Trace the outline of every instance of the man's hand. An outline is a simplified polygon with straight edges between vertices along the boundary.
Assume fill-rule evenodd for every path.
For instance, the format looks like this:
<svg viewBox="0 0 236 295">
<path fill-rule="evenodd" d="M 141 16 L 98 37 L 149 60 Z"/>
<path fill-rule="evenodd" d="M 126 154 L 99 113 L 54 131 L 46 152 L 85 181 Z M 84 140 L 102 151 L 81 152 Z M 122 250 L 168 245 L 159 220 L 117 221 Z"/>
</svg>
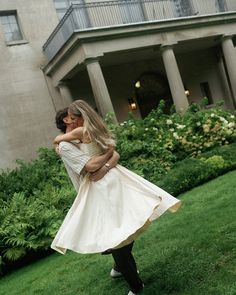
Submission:
<svg viewBox="0 0 236 295">
<path fill-rule="evenodd" d="M 92 181 L 96 181 L 94 182 L 98 181 L 104 177 L 108 171 L 107 167 L 103 166 L 101 168 L 96 171 L 91 173 L 89 179 Z"/>
</svg>

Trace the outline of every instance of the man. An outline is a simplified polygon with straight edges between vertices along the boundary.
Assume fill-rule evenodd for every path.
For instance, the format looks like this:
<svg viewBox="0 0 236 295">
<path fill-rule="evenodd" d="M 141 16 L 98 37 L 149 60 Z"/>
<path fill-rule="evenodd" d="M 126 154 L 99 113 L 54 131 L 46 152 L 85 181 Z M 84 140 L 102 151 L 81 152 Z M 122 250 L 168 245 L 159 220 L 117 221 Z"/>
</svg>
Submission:
<svg viewBox="0 0 236 295">
<path fill-rule="evenodd" d="M 86 172 L 90 172 L 90 180 L 97 181 L 103 177 L 107 173 L 110 168 L 115 167 L 119 159 L 119 155 L 117 152 L 113 152 L 113 150 L 108 150 L 108 152 L 103 155 L 97 156 L 90 158 L 79 149 L 79 142 L 61 142 L 57 148 L 57 150 L 60 155 L 68 173 L 71 180 L 77 192 L 78 192 L 80 184 Z M 64 133 L 70 132 L 70 131 L 79 126 L 70 119 L 67 112 L 68 108 L 65 109 L 58 111 L 56 117 L 56 124 L 58 129 Z"/>
<path fill-rule="evenodd" d="M 78 191 L 84 176 L 87 172 L 90 172 L 90 181 L 99 181 L 111 168 L 115 167 L 119 159 L 119 154 L 115 151 L 109 150 L 106 154 L 90 158 L 79 149 L 79 142 L 61 142 L 58 147 L 57 150 L 61 157 L 76 191 Z M 130 291 L 128 295 L 136 294 L 143 289 L 143 284 L 137 272 L 136 264 L 131 252 L 133 246 L 133 242 L 121 248 L 103 252 L 102 254 L 112 254 L 115 262 L 114 268 L 112 269 L 110 274 L 112 278 L 115 278 L 123 276 L 130 286 Z M 71 119 L 67 112 L 68 108 L 58 111 L 56 115 L 56 124 L 58 129 L 65 133 L 72 131 L 75 128 L 81 126 L 82 122 L 78 121 L 76 122 Z"/>
</svg>

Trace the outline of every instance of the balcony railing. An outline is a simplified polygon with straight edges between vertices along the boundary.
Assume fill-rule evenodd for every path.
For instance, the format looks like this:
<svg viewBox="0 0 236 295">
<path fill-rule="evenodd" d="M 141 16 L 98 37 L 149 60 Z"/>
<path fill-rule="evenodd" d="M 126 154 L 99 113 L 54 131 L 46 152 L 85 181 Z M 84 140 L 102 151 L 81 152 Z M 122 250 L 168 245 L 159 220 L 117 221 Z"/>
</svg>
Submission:
<svg viewBox="0 0 236 295">
<path fill-rule="evenodd" d="M 72 4 L 44 45 L 43 49 L 48 59 L 51 60 L 75 31 L 91 30 L 97 28 L 102 28 L 128 25 L 133 24 L 173 19 L 217 14 L 232 11 L 236 11 L 236 0 L 117 0 L 113 1 L 95 2 L 83 4 Z"/>
</svg>

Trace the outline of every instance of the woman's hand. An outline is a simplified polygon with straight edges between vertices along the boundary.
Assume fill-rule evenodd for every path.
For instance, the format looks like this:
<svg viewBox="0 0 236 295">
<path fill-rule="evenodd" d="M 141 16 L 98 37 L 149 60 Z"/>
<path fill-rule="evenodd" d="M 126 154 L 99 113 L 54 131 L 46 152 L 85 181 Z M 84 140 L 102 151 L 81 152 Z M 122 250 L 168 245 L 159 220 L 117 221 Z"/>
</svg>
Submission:
<svg viewBox="0 0 236 295">
<path fill-rule="evenodd" d="M 62 140 L 63 142 L 63 135 L 59 135 L 55 137 L 57 138 L 54 139 L 54 144 L 59 144 Z"/>
<path fill-rule="evenodd" d="M 55 151 L 59 156 L 60 154 L 59 149 L 59 145 L 57 143 L 55 146 Z"/>
</svg>

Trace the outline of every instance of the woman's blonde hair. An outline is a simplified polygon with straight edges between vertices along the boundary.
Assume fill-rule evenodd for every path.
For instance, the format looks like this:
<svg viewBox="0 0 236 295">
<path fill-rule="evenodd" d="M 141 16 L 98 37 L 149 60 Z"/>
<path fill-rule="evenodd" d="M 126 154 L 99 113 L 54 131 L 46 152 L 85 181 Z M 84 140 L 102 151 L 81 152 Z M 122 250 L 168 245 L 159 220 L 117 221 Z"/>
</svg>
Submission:
<svg viewBox="0 0 236 295">
<path fill-rule="evenodd" d="M 97 113 L 89 104 L 82 100 L 75 100 L 69 107 L 67 112 L 71 113 L 76 116 L 80 117 L 82 116 L 84 123 L 83 122 L 84 133 L 85 133 L 89 136 L 90 140 L 96 142 L 101 148 L 105 150 L 106 149 L 110 146 L 115 146 L 115 141 L 111 132 L 110 132 L 100 116 Z"/>
</svg>

